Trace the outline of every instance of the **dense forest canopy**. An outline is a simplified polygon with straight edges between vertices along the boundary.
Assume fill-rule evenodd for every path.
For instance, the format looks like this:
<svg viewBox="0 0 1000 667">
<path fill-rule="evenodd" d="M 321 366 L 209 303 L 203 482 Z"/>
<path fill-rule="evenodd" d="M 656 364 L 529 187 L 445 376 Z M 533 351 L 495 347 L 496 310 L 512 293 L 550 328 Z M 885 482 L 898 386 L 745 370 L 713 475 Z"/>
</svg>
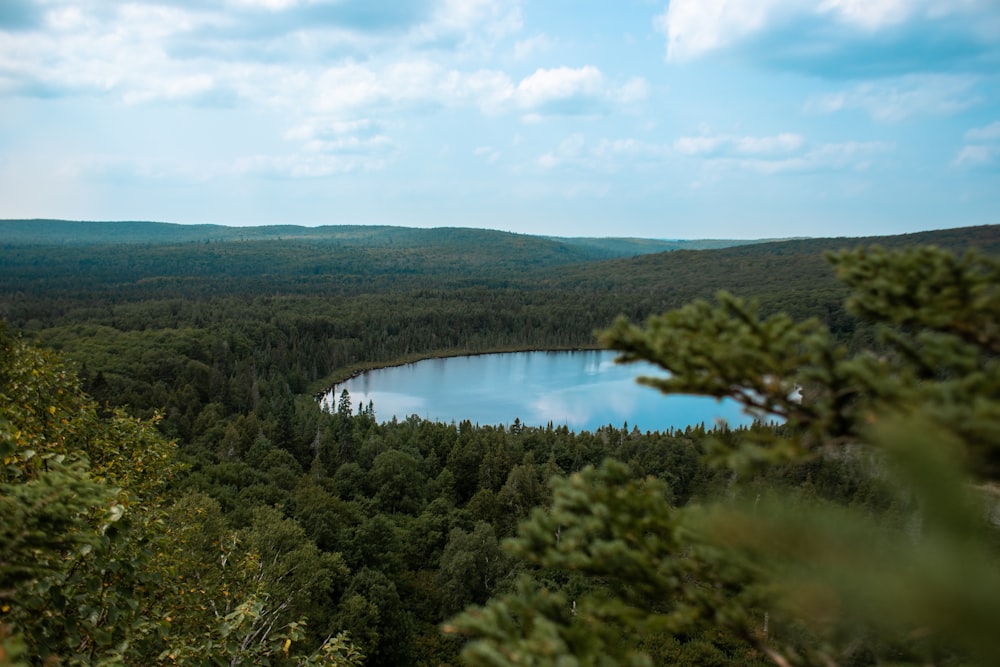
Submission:
<svg viewBox="0 0 1000 667">
<path fill-rule="evenodd" d="M 629 238 L 583 238 L 545 237 L 473 228 L 436 228 L 424 229 L 394 226 L 348 225 L 305 227 L 290 225 L 274 225 L 250 227 L 235 227 L 205 224 L 187 225 L 153 222 L 91 222 L 35 219 L 31 220 L 0 220 L 0 234 L 5 242 L 16 245 L 69 245 L 149 244 L 267 240 L 307 240 L 343 245 L 375 247 L 425 247 L 435 245 L 478 245 L 501 244 L 507 242 L 544 245 L 548 242 L 576 247 L 595 256 L 610 257 L 683 249 L 701 249 L 760 243 L 765 240 L 734 240 L 716 239 L 694 240 L 672 240 Z"/>
<path fill-rule="evenodd" d="M 361 664 L 628 664 L 759 665 L 994 664 L 998 539 L 987 508 L 995 507 L 1000 427 L 998 352 L 1000 227 L 991 226 L 863 240 L 885 249 L 822 255 L 862 244 L 860 239 L 807 239 L 691 251 L 640 240 L 566 240 L 459 229 L 182 227 L 147 223 L 30 223 L 0 222 L 0 380 L 0 519 L 0 664 Z M 601 343 L 674 372 L 660 390 L 732 395 L 786 420 L 784 426 L 654 433 L 608 427 L 578 434 L 557 426 L 438 424 L 416 419 L 385 422 L 348 401 L 323 413 L 310 394 L 361 368 L 433 355 L 517 349 L 589 347 Z M 807 401 L 788 401 L 789 382 L 803 383 Z"/>
</svg>

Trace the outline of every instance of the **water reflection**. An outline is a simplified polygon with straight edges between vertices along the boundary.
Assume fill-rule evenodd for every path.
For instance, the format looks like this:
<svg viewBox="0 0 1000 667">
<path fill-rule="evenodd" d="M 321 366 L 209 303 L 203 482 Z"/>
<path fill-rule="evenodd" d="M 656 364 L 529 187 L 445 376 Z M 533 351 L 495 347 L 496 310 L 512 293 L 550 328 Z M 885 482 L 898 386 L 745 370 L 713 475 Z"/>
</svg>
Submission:
<svg viewBox="0 0 1000 667">
<path fill-rule="evenodd" d="M 468 420 L 480 424 L 510 424 L 516 419 L 527 425 L 565 425 L 574 430 L 594 430 L 607 424 L 636 426 L 641 430 L 668 430 L 704 423 L 708 427 L 721 418 L 731 425 L 748 424 L 753 419 L 742 414 L 737 403 L 700 397 L 666 396 L 634 382 L 637 376 L 662 374 L 657 368 L 643 364 L 615 365 L 615 353 L 607 351 L 580 351 L 572 352 L 531 352 L 481 355 L 430 360 L 366 373 L 334 388 L 324 401 L 335 408 L 343 388 L 350 393 L 353 408 L 372 401 L 379 420 L 404 419 L 411 415 L 444 422 Z"/>
</svg>

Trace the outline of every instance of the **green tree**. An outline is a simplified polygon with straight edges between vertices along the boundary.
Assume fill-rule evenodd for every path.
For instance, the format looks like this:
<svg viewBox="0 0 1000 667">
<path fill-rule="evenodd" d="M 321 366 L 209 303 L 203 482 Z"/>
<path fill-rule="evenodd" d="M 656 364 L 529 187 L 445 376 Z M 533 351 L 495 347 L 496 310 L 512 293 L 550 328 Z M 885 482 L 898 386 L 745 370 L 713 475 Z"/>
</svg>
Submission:
<svg viewBox="0 0 1000 667">
<path fill-rule="evenodd" d="M 520 464 L 512 468 L 503 487 L 497 495 L 497 503 L 503 510 L 500 519 L 504 535 L 511 535 L 516 532 L 515 528 L 517 523 L 527 517 L 530 510 L 543 504 L 546 494 L 545 486 L 539 479 L 539 474 L 536 466 L 528 464 Z"/>
<path fill-rule="evenodd" d="M 369 476 L 372 486 L 376 489 L 375 502 L 385 512 L 415 514 L 419 512 L 423 504 L 425 479 L 421 469 L 421 462 L 409 454 L 398 450 L 389 450 L 376 455 Z"/>
<path fill-rule="evenodd" d="M 690 393 L 734 399 L 762 418 L 781 418 L 781 428 L 754 428 L 708 442 L 709 460 L 730 470 L 729 484 L 716 500 L 673 508 L 670 489 L 658 479 L 635 480 L 623 464 L 612 462 L 552 481 L 553 503 L 549 511 L 535 510 L 509 548 L 536 568 L 536 576 L 523 579 L 518 590 L 462 615 L 447 629 L 474 636 L 462 655 L 476 665 L 649 664 L 670 642 L 714 635 L 744 646 L 736 665 L 764 659 L 781 666 L 799 665 L 1000 663 L 994 627 L 1000 608 L 1000 575 L 997 527 L 987 519 L 996 512 L 998 497 L 978 482 L 997 480 L 1000 419 L 1000 262 L 972 253 L 960 258 L 931 247 L 892 252 L 870 247 L 828 256 L 852 292 L 847 308 L 878 327 L 878 348 L 850 355 L 817 320 L 797 323 L 782 314 L 761 319 L 754 305 L 722 293 L 715 305 L 700 301 L 652 319 L 642 328 L 620 319 L 601 339 L 626 361 L 650 360 L 671 374 L 641 380 L 667 393 Z M 818 497 L 812 485 L 790 489 L 776 484 L 774 471 L 811 461 L 850 462 L 893 491 L 889 512 Z M 545 572 L 582 573 L 595 585 L 579 598 L 546 584 Z M 709 655 L 691 645 L 689 655 Z"/>
<path fill-rule="evenodd" d="M 500 549 L 493 527 L 487 523 L 480 521 L 475 523 L 470 533 L 458 528 L 452 529 L 442 555 L 437 577 L 437 585 L 446 613 L 452 614 L 471 604 L 482 604 L 496 591 L 502 578 L 508 574 L 509 559 Z"/>
<path fill-rule="evenodd" d="M 317 608 L 332 586 L 346 581 L 347 571 L 340 557 L 319 553 L 297 525 L 275 513 L 259 513 L 250 529 L 234 532 L 226 528 L 215 500 L 195 493 L 171 506 L 166 489 L 179 467 L 173 460 L 173 446 L 156 431 L 153 420 L 138 420 L 116 410 L 103 415 L 80 389 L 78 380 L 49 353 L 29 346 L 0 327 L 0 588 L 0 663 L 87 665 L 106 664 L 244 664 L 359 665 L 361 657 L 345 634 L 307 636 L 302 613 Z"/>
<path fill-rule="evenodd" d="M 231 665 L 258 664 L 264 661 L 306 661 L 326 655 L 325 643 L 332 641 L 331 618 L 334 608 L 333 593 L 346 587 L 348 570 L 339 555 L 320 552 L 298 524 L 271 508 L 256 508 L 251 526 L 238 532 L 227 528 L 215 502 L 202 494 L 190 494 L 173 506 L 167 525 L 170 551 L 163 552 L 164 578 L 173 584 L 161 592 L 164 646 L 159 659 L 179 664 L 196 664 L 222 657 Z M 340 635 L 339 641 L 346 646 L 346 635 Z M 292 645 L 306 650 L 290 652 Z"/>
<path fill-rule="evenodd" d="M 337 414 L 344 418 L 352 416 L 352 404 L 350 394 L 345 388 L 339 396 L 337 410 Z"/>
<path fill-rule="evenodd" d="M 401 601 L 395 585 L 384 573 L 367 568 L 363 568 L 353 576 L 345 594 L 338 617 L 338 626 L 346 628 L 358 641 L 366 656 L 366 666 L 387 666 L 408 664 L 409 660 L 411 627 L 409 619 Z"/>
<path fill-rule="evenodd" d="M 33 348 L 0 327 L 0 498 L 0 623 L 20 639 L 32 656 L 80 665 L 125 656 L 152 632 L 152 622 L 141 589 L 154 583 L 146 567 L 154 555 L 147 534 L 156 521 L 165 486 L 178 467 L 172 462 L 172 445 L 164 440 L 149 421 L 134 420 L 118 410 L 105 418 L 80 388 L 78 379 L 47 352 Z"/>
</svg>

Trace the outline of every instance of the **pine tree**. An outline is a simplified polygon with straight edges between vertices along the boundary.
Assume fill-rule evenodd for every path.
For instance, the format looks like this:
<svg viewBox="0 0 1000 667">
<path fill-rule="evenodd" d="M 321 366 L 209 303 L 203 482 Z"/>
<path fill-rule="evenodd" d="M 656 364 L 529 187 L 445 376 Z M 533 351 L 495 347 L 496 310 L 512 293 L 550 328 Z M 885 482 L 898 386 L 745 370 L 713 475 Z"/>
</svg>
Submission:
<svg viewBox="0 0 1000 667">
<path fill-rule="evenodd" d="M 623 463 L 610 462 L 552 482 L 553 501 L 549 510 L 536 510 L 507 549 L 535 568 L 513 592 L 458 617 L 446 629 L 472 636 L 462 655 L 471 665 L 643 665 L 689 659 L 700 665 L 710 647 L 728 646 L 730 664 L 821 665 L 876 664 L 1000 664 L 994 621 L 1000 616 L 1000 552 L 996 519 L 1000 468 L 1000 262 L 972 252 L 961 258 L 931 247 L 894 252 L 869 247 L 828 256 L 852 294 L 848 309 L 878 327 L 878 347 L 851 354 L 819 321 L 795 322 L 783 315 L 760 318 L 755 305 L 722 293 L 715 304 L 698 302 L 650 319 L 644 328 L 620 319 L 601 339 L 627 362 L 648 360 L 671 374 L 640 380 L 666 393 L 686 393 L 735 399 L 762 419 L 779 418 L 783 426 L 735 431 L 707 443 L 709 461 L 730 471 L 731 484 L 717 500 L 672 508 L 668 486 L 656 479 L 635 480 Z M 812 484 L 802 489 L 760 484 L 791 466 L 813 462 L 842 466 L 890 490 L 891 501 L 879 509 L 816 494 Z M 584 575 L 593 585 L 581 596 L 550 585 L 554 573 Z"/>
<path fill-rule="evenodd" d="M 224 530 L 217 506 L 205 498 L 187 498 L 172 506 L 166 488 L 180 467 L 174 460 L 173 447 L 155 428 L 155 420 L 138 420 L 119 410 L 103 415 L 73 376 L 52 354 L 27 345 L 0 326 L 0 656 L 0 667 L 28 664 L 92 665 L 115 664 L 171 665 L 192 664 L 358 665 L 363 658 L 344 633 L 333 635 L 300 651 L 307 638 L 304 619 L 291 614 L 312 604 L 310 597 L 348 573 L 339 555 L 321 554 L 295 521 L 264 515 L 245 535 Z M 294 547 L 280 551 L 271 543 L 285 533 Z"/>
</svg>

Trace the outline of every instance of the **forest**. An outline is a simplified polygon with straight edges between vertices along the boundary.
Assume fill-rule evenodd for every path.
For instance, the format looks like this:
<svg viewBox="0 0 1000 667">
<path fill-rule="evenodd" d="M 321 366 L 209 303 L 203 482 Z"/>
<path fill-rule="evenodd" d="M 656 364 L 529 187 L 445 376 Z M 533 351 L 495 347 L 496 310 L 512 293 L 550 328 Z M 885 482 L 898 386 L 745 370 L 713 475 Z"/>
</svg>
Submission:
<svg viewBox="0 0 1000 667">
<path fill-rule="evenodd" d="M 880 238 L 710 242 L 547 238 L 468 229 L 223 227 L 53 221 L 0 221 L 0 521 L 0 664 L 285 665 L 988 665 L 1000 662 L 992 624 L 1000 610 L 1000 328 L 1000 226 L 975 227 Z M 624 362 L 649 359 L 671 374 L 649 390 L 730 397 L 782 420 L 783 425 L 641 433 L 614 425 L 585 433 L 554 425 L 439 423 L 413 418 L 383 422 L 348 399 L 324 413 L 313 396 L 358 370 L 434 356 L 475 352 L 599 347 L 618 349 Z M 801 403 L 788 399 L 793 386 L 805 389 Z"/>
</svg>

